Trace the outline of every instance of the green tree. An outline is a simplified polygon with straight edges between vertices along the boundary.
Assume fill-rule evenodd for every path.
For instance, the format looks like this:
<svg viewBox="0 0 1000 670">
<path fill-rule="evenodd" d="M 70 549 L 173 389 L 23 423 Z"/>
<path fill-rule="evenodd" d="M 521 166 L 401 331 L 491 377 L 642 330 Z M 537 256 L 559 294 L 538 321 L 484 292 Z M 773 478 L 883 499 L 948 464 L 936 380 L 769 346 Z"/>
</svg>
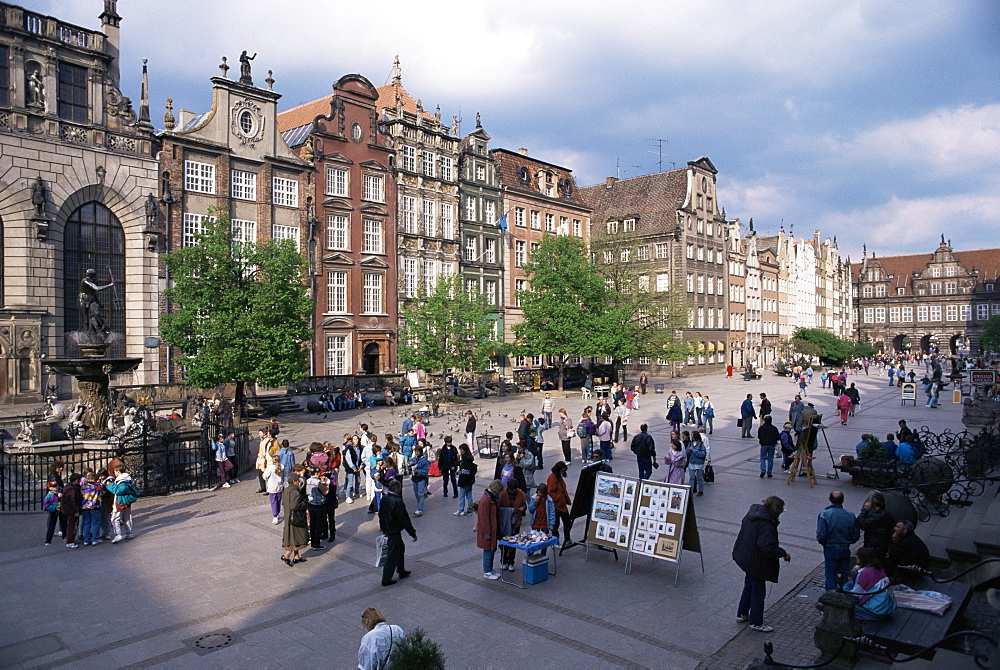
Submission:
<svg viewBox="0 0 1000 670">
<path fill-rule="evenodd" d="M 994 315 L 987 320 L 984 325 L 984 331 L 980 341 L 981 346 L 984 352 L 1000 352 L 1000 315 Z"/>
<path fill-rule="evenodd" d="M 869 342 L 863 341 L 852 342 L 852 348 L 850 354 L 851 358 L 865 358 L 874 356 L 878 354 L 878 350 Z"/>
<path fill-rule="evenodd" d="M 204 222 L 204 232 L 195 236 L 195 244 L 167 253 L 164 259 L 173 283 L 163 294 L 172 304 L 161 320 L 160 332 L 168 345 L 178 348 L 184 357 L 185 377 L 187 385 L 204 388 L 236 382 L 235 406 L 239 417 L 242 411 L 246 382 L 275 386 L 301 380 L 307 373 L 305 344 L 311 336 L 310 320 L 314 305 L 303 282 L 305 262 L 290 240 L 269 240 L 260 244 L 235 240 L 228 212 L 216 208 Z"/>
<path fill-rule="evenodd" d="M 462 285 L 463 279 L 461 275 L 441 278 L 430 293 L 421 293 L 406 310 L 400 330 L 399 361 L 404 366 L 432 373 L 440 371 L 442 375 L 442 390 L 446 391 L 444 377 L 450 370 L 483 372 L 488 365 L 490 354 L 497 349 L 494 321 L 490 316 L 491 308 L 482 292 L 465 290 Z"/>
<path fill-rule="evenodd" d="M 841 365 L 847 360 L 853 347 L 852 343 L 826 330 L 815 328 L 796 328 L 791 339 L 791 343 L 797 352 L 808 355 L 818 355 L 822 361 L 835 365 Z M 810 353 L 819 350 L 817 354 Z"/>
<path fill-rule="evenodd" d="M 518 292 L 524 320 L 514 326 L 517 350 L 534 355 L 549 355 L 558 362 L 560 391 L 564 386 L 565 363 L 569 356 L 592 356 L 598 353 L 598 343 L 593 331 L 599 326 L 606 292 L 603 281 L 590 262 L 583 241 L 569 236 L 546 235 L 523 267 L 529 281 L 529 288 Z"/>
<path fill-rule="evenodd" d="M 658 291 L 651 283 L 650 276 L 636 271 L 635 266 L 623 259 L 633 257 L 638 241 L 633 235 L 602 238 L 594 243 L 594 264 L 605 285 L 605 296 L 601 303 L 602 313 L 594 333 L 598 354 L 612 357 L 616 369 L 621 361 L 630 358 L 645 357 L 684 361 L 691 353 L 691 344 L 683 340 L 682 333 L 689 323 L 692 304 L 685 293 L 674 286 L 665 291 Z"/>
</svg>

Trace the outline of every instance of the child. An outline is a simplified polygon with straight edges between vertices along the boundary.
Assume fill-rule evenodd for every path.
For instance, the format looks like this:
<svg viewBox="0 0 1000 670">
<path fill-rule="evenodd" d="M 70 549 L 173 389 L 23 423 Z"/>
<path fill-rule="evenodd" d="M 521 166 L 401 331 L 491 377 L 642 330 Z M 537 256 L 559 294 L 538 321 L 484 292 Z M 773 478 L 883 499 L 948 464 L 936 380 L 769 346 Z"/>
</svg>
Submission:
<svg viewBox="0 0 1000 670">
<path fill-rule="evenodd" d="M 105 540 L 112 540 L 112 526 L 111 521 L 113 510 L 113 504 L 114 497 L 107 489 L 107 485 L 114 481 L 114 477 L 109 476 L 107 468 L 102 468 L 97 474 L 99 480 L 102 488 L 101 503 L 100 530 L 100 539 Z"/>
<path fill-rule="evenodd" d="M 263 475 L 270 502 L 273 517 L 272 524 L 278 525 L 280 517 L 281 502 L 284 485 L 285 474 L 281 464 L 280 457 L 276 455 L 264 471 Z"/>
<path fill-rule="evenodd" d="M 81 486 L 83 498 L 82 503 L 82 533 L 84 546 L 95 545 L 101 543 L 100 536 L 100 521 L 102 498 L 102 486 L 97 476 L 92 470 L 88 470 L 85 474 L 83 482 Z"/>
<path fill-rule="evenodd" d="M 66 532 L 63 534 L 67 549 L 75 549 L 79 546 L 76 542 L 76 538 L 79 519 L 82 509 L 82 491 L 79 483 L 82 477 L 79 473 L 73 473 L 63 491 L 61 501 L 62 511 L 67 521 Z"/>
<path fill-rule="evenodd" d="M 114 503 L 112 515 L 112 526 L 114 533 L 113 543 L 117 543 L 125 539 L 133 539 L 133 534 L 131 512 L 131 505 L 136 501 L 140 491 L 133 482 L 131 477 L 126 471 L 124 464 L 117 464 L 115 468 L 115 480 L 107 486 L 107 490 L 114 495 Z"/>
<path fill-rule="evenodd" d="M 60 496 L 57 483 L 52 479 L 47 483 L 48 491 L 43 500 L 43 508 L 48 514 L 48 519 L 46 535 L 44 544 L 47 546 L 51 545 L 52 538 L 55 531 L 56 524 L 60 519 Z"/>
<path fill-rule="evenodd" d="M 281 448 L 277 451 L 276 456 L 280 463 L 283 482 L 291 472 L 292 468 L 295 464 L 295 456 L 287 440 L 283 440 Z"/>
</svg>

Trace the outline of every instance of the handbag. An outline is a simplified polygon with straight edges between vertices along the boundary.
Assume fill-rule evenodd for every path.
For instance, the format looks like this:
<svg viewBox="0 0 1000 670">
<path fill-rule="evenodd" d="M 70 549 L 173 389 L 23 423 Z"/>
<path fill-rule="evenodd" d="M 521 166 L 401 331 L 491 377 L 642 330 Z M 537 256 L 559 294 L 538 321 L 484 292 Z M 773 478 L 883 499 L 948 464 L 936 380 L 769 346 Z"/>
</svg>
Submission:
<svg viewBox="0 0 1000 670">
<path fill-rule="evenodd" d="M 743 425 L 743 419 L 741 418 L 737 420 L 737 427 L 742 427 Z"/>
<path fill-rule="evenodd" d="M 307 519 L 305 510 L 292 510 L 289 521 L 290 525 L 297 527 L 307 527 Z"/>
<path fill-rule="evenodd" d="M 379 535 L 375 541 L 375 560 L 374 567 L 383 567 L 387 561 L 388 553 L 388 538 L 384 535 Z"/>
<path fill-rule="evenodd" d="M 714 483 L 715 477 L 714 468 L 711 463 L 707 463 L 704 469 L 703 478 L 706 483 Z"/>
</svg>

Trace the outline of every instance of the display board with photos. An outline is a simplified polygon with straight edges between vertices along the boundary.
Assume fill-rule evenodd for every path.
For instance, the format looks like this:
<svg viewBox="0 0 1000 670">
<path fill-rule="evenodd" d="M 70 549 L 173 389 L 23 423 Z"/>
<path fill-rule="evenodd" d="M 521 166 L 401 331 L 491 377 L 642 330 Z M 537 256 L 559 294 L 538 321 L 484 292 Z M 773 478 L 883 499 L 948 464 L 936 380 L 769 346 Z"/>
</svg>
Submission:
<svg viewBox="0 0 1000 670">
<path fill-rule="evenodd" d="M 635 514 L 632 522 L 633 532 L 630 547 L 632 553 L 670 561 L 677 561 L 681 548 L 685 515 L 688 509 L 688 500 L 691 487 L 645 480 L 638 483 L 637 496 L 634 504 Z"/>
<path fill-rule="evenodd" d="M 599 472 L 595 478 L 594 493 L 587 536 L 588 542 L 605 547 L 626 550 L 630 541 L 636 501 L 636 494 L 639 484 L 638 480 L 614 474 Z"/>
</svg>

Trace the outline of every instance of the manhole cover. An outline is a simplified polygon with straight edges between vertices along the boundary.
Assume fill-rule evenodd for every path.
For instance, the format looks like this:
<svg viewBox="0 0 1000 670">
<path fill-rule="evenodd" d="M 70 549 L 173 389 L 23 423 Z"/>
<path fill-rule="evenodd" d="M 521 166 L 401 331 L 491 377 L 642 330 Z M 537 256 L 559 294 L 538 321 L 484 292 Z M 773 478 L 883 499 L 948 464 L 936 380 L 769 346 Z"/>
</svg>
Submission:
<svg viewBox="0 0 1000 670">
<path fill-rule="evenodd" d="M 203 655 L 232 645 L 244 641 L 238 635 L 227 629 L 222 629 L 195 637 L 185 641 L 197 654 Z"/>
</svg>

